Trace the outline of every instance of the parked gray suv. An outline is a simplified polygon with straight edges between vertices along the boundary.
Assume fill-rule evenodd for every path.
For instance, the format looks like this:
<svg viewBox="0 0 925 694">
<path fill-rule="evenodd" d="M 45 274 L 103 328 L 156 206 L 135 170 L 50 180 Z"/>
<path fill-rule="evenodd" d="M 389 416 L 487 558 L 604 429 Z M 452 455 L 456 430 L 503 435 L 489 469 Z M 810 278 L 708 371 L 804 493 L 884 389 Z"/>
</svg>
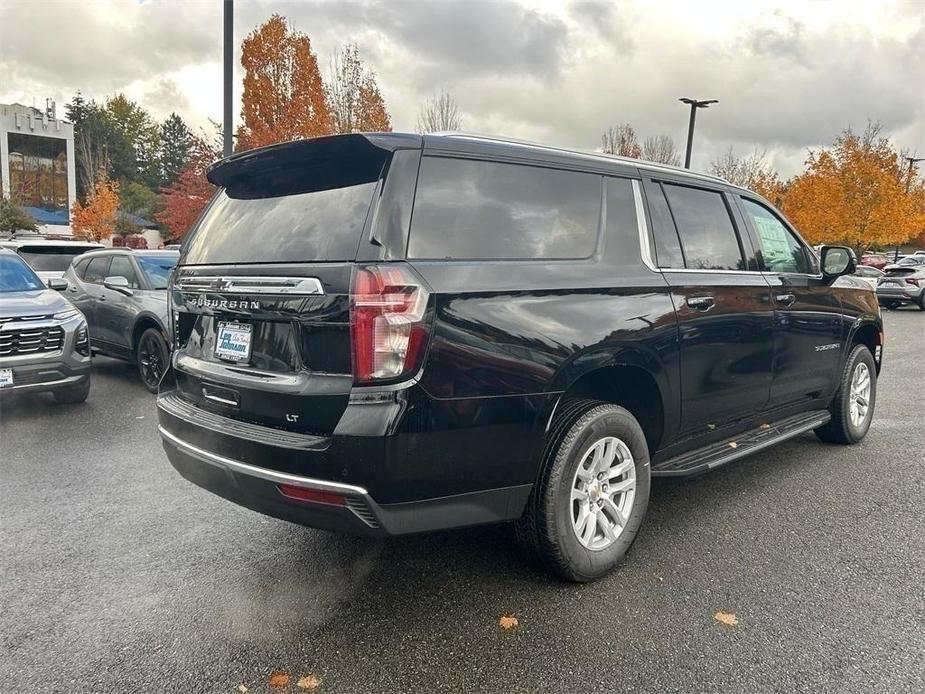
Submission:
<svg viewBox="0 0 925 694">
<path fill-rule="evenodd" d="M 85 315 L 90 327 L 90 339 L 93 350 L 110 356 L 135 362 L 138 366 L 142 382 L 149 391 L 156 392 L 169 357 L 169 324 L 167 314 L 167 289 L 170 275 L 179 257 L 179 252 L 163 250 L 138 250 L 123 248 L 87 253 L 76 259 L 66 273 L 68 296 Z"/>
<path fill-rule="evenodd" d="M 56 401 L 63 403 L 82 403 L 89 395 L 91 358 L 87 324 L 82 314 L 59 292 L 67 286 L 63 279 L 48 279 L 48 287 L 18 254 L 0 247 L 0 397 L 11 392 L 51 391 Z"/>
</svg>

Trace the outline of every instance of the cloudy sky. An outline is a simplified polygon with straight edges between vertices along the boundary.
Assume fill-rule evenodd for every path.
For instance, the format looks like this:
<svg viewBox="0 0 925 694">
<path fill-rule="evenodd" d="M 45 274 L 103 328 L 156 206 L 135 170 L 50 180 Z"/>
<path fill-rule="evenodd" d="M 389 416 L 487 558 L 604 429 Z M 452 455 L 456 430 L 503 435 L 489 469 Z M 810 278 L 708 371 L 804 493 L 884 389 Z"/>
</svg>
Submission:
<svg viewBox="0 0 925 694">
<path fill-rule="evenodd" d="M 721 103 L 699 113 L 693 167 L 706 168 L 713 157 L 732 145 L 737 154 L 766 149 L 772 164 L 786 177 L 801 168 L 807 148 L 827 144 L 846 125 L 862 130 L 868 119 L 879 120 L 895 143 L 925 156 L 925 1 L 741 2 L 580 2 L 456 0 L 367 2 L 272 2 L 235 0 L 236 42 L 276 11 L 309 36 L 324 70 L 335 47 L 353 41 L 376 73 L 396 130 L 413 130 L 421 103 L 438 89 L 448 89 L 459 102 L 465 129 L 587 149 L 599 148 L 601 134 L 608 126 L 630 121 L 640 135 L 669 134 L 683 147 L 688 113 L 677 97 L 716 98 Z M 197 127 L 221 118 L 221 2 L 153 0 L 0 0 L 0 101 L 42 105 L 50 96 L 62 107 L 78 89 L 97 100 L 121 90 L 160 118 L 175 110 Z M 240 99 L 240 68 L 234 98 Z"/>
</svg>

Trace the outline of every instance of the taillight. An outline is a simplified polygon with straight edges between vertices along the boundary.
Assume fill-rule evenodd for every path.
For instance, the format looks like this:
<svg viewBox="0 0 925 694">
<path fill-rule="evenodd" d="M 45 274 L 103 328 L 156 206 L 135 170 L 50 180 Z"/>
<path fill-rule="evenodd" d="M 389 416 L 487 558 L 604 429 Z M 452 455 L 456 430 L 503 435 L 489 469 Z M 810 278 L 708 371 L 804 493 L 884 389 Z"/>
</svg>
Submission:
<svg viewBox="0 0 925 694">
<path fill-rule="evenodd" d="M 354 381 L 359 384 L 396 379 L 411 375 L 419 368 L 426 346 L 428 332 L 425 317 L 429 294 L 424 285 L 406 265 L 379 265 L 356 268 L 352 279 L 350 310 L 351 343 Z"/>
<path fill-rule="evenodd" d="M 918 278 L 908 277 L 904 279 L 906 282 L 915 286 L 921 286 L 919 285 L 920 279 Z"/>
</svg>

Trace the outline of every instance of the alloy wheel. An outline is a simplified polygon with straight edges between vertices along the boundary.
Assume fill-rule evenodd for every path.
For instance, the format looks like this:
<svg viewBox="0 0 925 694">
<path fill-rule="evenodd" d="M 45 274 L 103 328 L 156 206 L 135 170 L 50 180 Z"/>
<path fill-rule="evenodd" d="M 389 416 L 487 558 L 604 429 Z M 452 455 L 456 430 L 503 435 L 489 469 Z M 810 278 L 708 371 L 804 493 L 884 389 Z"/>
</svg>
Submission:
<svg viewBox="0 0 925 694">
<path fill-rule="evenodd" d="M 871 375 L 867 364 L 860 362 L 855 367 L 850 386 L 849 415 L 853 426 L 857 428 L 862 426 L 869 412 L 871 389 Z"/>
<path fill-rule="evenodd" d="M 627 445 L 617 437 L 604 437 L 590 445 L 577 468 L 572 483 L 570 497 L 570 516 L 573 530 L 580 543 L 588 549 L 598 551 L 610 547 L 618 538 L 627 524 L 632 511 L 636 490 L 636 475 L 634 459 Z"/>
<path fill-rule="evenodd" d="M 141 366 L 142 378 L 147 386 L 154 387 L 158 385 L 163 372 L 164 364 L 164 356 L 160 347 L 156 339 L 150 335 L 146 335 L 142 340 L 139 349 L 139 362 Z"/>
</svg>

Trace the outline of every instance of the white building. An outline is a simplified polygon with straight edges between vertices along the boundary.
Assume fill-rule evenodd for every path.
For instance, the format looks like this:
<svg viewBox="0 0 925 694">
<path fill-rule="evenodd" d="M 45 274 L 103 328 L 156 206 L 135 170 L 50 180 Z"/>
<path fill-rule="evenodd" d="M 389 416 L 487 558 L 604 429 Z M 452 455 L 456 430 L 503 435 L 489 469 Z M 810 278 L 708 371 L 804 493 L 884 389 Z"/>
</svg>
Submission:
<svg viewBox="0 0 925 694">
<path fill-rule="evenodd" d="M 0 104 L 0 188 L 4 197 L 10 197 L 35 219 L 43 233 L 70 234 L 70 209 L 76 198 L 76 174 L 73 125 L 56 118 L 54 101 L 48 100 L 45 111 L 20 104 Z"/>
</svg>

